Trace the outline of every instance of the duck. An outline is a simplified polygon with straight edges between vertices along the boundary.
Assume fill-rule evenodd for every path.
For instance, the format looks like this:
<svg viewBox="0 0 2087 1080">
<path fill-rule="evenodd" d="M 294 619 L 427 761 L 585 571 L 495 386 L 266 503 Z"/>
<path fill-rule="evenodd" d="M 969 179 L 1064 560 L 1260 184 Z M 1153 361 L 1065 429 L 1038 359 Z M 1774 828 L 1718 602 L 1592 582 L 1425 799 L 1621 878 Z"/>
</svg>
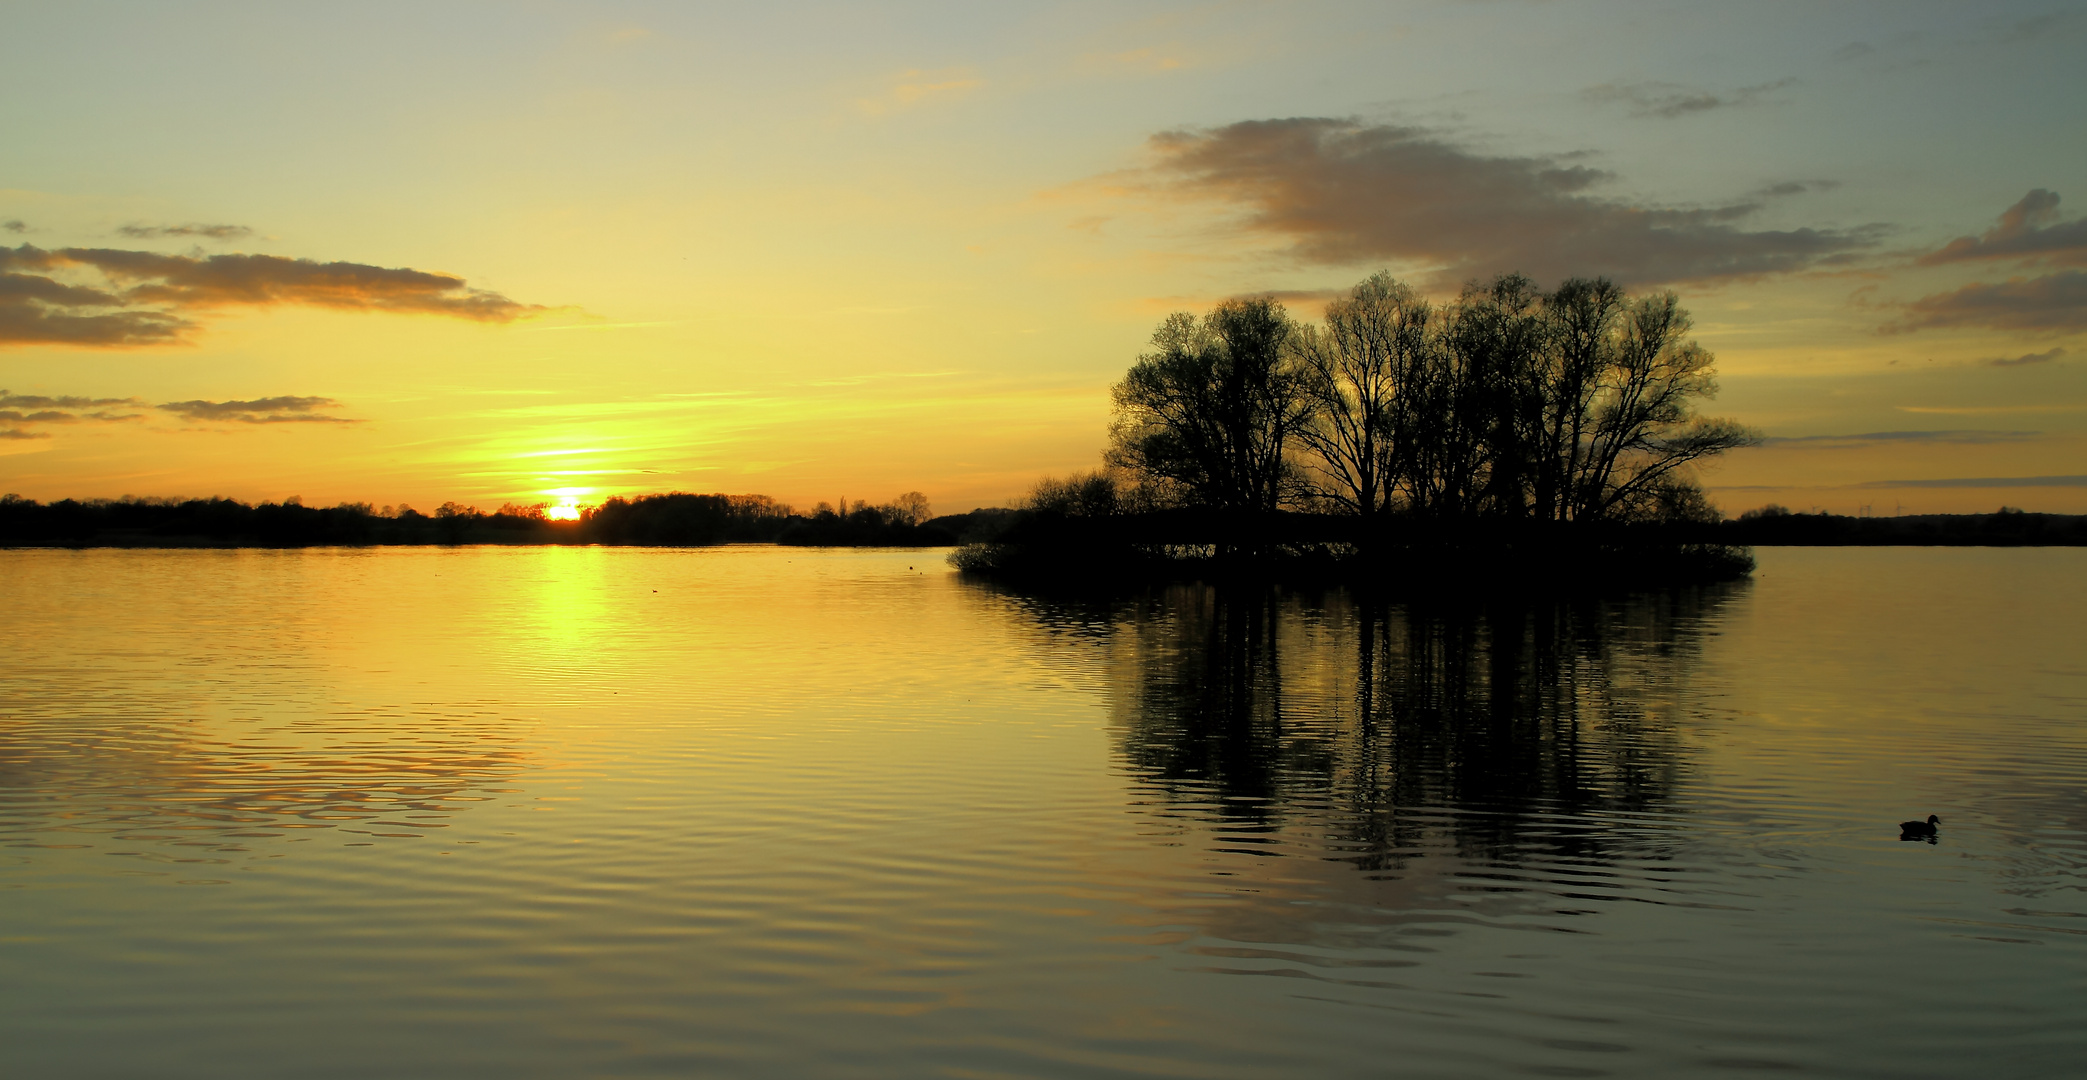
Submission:
<svg viewBox="0 0 2087 1080">
<path fill-rule="evenodd" d="M 1937 837 L 1938 833 L 1939 817 L 1930 814 L 1925 821 L 1908 821 L 1900 823 L 1901 839 L 1925 839 Z"/>
</svg>

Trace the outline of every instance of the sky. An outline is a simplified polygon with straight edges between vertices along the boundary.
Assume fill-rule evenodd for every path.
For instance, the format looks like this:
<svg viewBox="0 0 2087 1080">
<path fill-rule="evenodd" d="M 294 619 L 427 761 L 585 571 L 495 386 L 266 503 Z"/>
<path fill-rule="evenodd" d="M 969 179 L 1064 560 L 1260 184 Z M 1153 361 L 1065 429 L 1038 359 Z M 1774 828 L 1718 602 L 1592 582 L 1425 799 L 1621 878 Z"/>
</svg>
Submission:
<svg viewBox="0 0 2087 1080">
<path fill-rule="evenodd" d="M 2028 510 L 2087 514 L 2087 108 L 2087 3 L 1664 3 L 1477 0 L 1454 2 L 1136 4 L 468 4 L 7 3 L 0 66 L 0 490 L 42 500 L 137 495 L 492 507 L 670 490 L 766 494 L 799 506 L 925 491 L 939 513 L 1010 503 L 1042 476 L 1093 467 L 1106 440 L 1111 388 L 1168 313 L 1273 292 L 1300 318 L 1381 268 L 1444 300 L 1465 280 L 1518 269 L 1547 286 L 1575 273 L 1679 293 L 1719 370 L 1720 395 L 1704 407 L 1767 436 L 1701 476 L 1728 514 L 1765 504 L 1870 514 Z"/>
</svg>

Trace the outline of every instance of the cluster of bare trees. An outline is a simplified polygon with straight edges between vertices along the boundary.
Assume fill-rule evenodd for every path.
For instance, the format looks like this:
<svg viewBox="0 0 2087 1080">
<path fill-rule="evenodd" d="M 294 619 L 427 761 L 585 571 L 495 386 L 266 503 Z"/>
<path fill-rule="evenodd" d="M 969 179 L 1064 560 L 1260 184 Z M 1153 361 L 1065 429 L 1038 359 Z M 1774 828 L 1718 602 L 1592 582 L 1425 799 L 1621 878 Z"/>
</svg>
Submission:
<svg viewBox="0 0 2087 1080">
<path fill-rule="evenodd" d="M 1196 505 L 1242 512 L 1314 507 L 1371 516 L 1393 513 L 1448 520 L 1493 519 L 1556 522 L 1687 519 L 1714 516 L 1693 476 L 1693 464 L 1759 438 L 1734 422 L 1701 417 L 1696 405 L 1716 392 L 1711 355 L 1687 337 L 1691 322 L 1671 292 L 1632 297 L 1607 279 L 1570 279 L 1547 293 L 1519 274 L 1471 285 L 1453 302 L 1437 305 L 1383 272 L 1328 306 L 1323 325 L 1298 324 L 1272 297 L 1228 300 L 1203 317 L 1171 315 L 1115 390 L 1115 414 L 1107 462 L 1136 483 L 1118 486 L 1105 474 L 1045 483 L 1031 502 L 1086 515 L 1161 505 Z"/>
</svg>

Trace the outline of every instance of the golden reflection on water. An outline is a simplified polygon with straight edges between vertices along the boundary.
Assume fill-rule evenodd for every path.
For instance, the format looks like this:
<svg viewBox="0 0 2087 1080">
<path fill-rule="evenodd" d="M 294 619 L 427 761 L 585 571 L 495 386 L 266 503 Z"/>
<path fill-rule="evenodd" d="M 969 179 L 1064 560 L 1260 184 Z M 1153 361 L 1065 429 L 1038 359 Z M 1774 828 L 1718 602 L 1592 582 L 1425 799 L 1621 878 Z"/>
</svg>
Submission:
<svg viewBox="0 0 2087 1080">
<path fill-rule="evenodd" d="M 237 841 L 280 837 L 285 830 L 338 828 L 349 835 L 414 838 L 448 826 L 450 817 L 489 797 L 486 788 L 510 781 L 527 765 L 525 755 L 501 744 L 499 725 L 442 724 L 432 733 L 397 734 L 382 730 L 410 717 L 321 731 L 162 731 L 135 724 L 73 736 L 23 721 L 0 722 L 0 790 L 39 793 L 37 801 L 0 803 L 0 837 L 16 834 L 54 840 L 65 834 L 193 845 L 224 845 L 243 850 Z"/>
<path fill-rule="evenodd" d="M 0 1041 L 34 1071 L 221 1075 L 301 1072 L 687 1075 L 1336 1075 L 1400 1064 L 1438 1073 L 1683 1073 L 1772 1066 L 1932 1075 L 1998 1060 L 2026 1073 L 2084 1050 L 2076 1027 L 2087 769 L 2087 677 L 2076 622 L 2087 572 L 2075 552 L 1766 552 L 1754 583 L 1589 601 L 1399 604 L 1342 594 L 1176 587 L 1108 601 L 1037 597 L 957 580 L 927 552 L 537 549 L 271 552 L 0 552 L 0 845 Z M 1896 844 L 1891 823 L 1933 811 L 1946 823 L 1938 846 Z M 1966 1001 L 2004 1013 L 2021 1042 L 2001 1053 Z"/>
</svg>

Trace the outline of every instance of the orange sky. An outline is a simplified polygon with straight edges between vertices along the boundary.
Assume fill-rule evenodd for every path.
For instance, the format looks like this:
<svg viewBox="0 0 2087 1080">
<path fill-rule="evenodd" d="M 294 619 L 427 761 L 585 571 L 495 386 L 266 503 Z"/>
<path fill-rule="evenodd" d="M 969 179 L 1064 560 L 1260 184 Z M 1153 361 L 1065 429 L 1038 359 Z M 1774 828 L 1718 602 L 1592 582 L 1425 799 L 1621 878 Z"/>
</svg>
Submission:
<svg viewBox="0 0 2087 1080">
<path fill-rule="evenodd" d="M 775 7 L 754 12 L 634 5 L 273 10 L 202 4 L 15 12 L 0 51 L 0 488 L 34 498 L 193 495 L 482 506 L 671 489 L 765 493 L 800 505 L 924 490 L 940 512 L 1007 502 L 1043 474 L 1091 466 L 1106 434 L 1109 389 L 1165 313 L 1275 289 L 1305 318 L 1327 294 L 1385 267 L 1441 296 L 1468 275 L 1520 268 L 1547 284 L 1576 271 L 1680 291 L 1721 371 L 1720 413 L 1770 435 L 1704 477 L 1730 513 L 1770 501 L 1847 512 L 2087 510 L 2087 147 L 2078 110 L 2086 18 L 2029 4 L 1778 7 L 1503 3 Z"/>
</svg>

